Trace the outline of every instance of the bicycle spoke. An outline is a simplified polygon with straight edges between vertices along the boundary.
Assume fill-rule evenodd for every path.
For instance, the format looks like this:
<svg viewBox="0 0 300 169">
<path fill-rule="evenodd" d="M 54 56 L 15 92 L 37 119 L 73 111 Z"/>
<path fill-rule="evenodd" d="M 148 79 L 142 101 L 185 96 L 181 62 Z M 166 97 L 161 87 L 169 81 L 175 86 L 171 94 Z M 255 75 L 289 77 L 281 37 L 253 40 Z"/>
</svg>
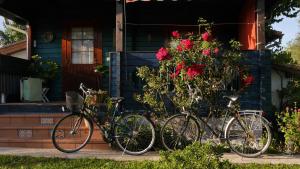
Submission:
<svg viewBox="0 0 300 169">
<path fill-rule="evenodd" d="M 199 140 L 200 128 L 197 122 L 192 118 L 187 119 L 185 115 L 175 115 L 166 121 L 166 122 L 162 128 L 161 135 L 162 140 L 163 144 L 168 150 L 181 149 L 185 147 L 193 142 Z"/>
<path fill-rule="evenodd" d="M 88 121 L 84 122 L 85 121 L 83 116 L 78 114 L 70 114 L 61 119 L 55 126 L 53 130 L 52 136 L 52 140 L 55 147 L 60 151 L 70 153 L 68 152 L 73 152 L 77 151 L 85 146 L 89 140 L 92 134 L 93 130 L 92 126 L 91 125 Z"/>
<path fill-rule="evenodd" d="M 227 129 L 227 134 L 226 138 L 228 139 L 228 142 L 233 151 L 237 152 L 240 155 L 247 157 L 255 157 L 266 151 L 270 143 L 271 139 L 271 135 L 269 126 L 264 122 L 262 121 L 262 117 L 256 114 L 246 114 L 248 115 L 243 115 L 239 118 L 233 120 Z M 266 136 L 265 141 L 264 140 L 264 136 L 265 138 Z M 243 141 L 241 140 L 243 137 Z"/>
<path fill-rule="evenodd" d="M 115 131 L 115 135 L 116 141 L 119 146 L 125 153 L 134 154 L 140 154 L 146 152 L 153 145 L 154 141 L 155 134 L 154 132 L 154 128 L 150 122 L 144 117 L 140 115 L 128 115 L 120 120 L 118 125 L 116 126 Z"/>
</svg>

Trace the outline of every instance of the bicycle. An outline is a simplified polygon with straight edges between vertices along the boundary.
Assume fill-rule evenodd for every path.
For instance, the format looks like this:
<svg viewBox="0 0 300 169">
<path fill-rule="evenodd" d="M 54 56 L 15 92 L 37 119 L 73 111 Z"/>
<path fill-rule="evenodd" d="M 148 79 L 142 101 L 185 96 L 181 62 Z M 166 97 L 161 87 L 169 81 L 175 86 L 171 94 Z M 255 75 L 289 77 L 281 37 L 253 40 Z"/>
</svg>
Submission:
<svg viewBox="0 0 300 169">
<path fill-rule="evenodd" d="M 256 157 L 264 153 L 268 148 L 271 142 L 272 138 L 270 126 L 271 124 L 267 119 L 262 116 L 263 111 L 259 110 L 238 110 L 238 103 L 237 105 L 238 96 L 226 96 L 222 97 L 229 100 L 227 107 L 222 111 L 225 113 L 223 121 L 222 121 L 220 130 L 209 124 L 210 116 L 206 119 L 203 117 L 198 117 L 183 108 L 183 111 L 179 114 L 174 115 L 167 119 L 161 130 L 161 140 L 165 148 L 168 150 L 182 149 L 188 145 L 196 141 L 201 141 L 204 134 L 208 134 L 203 130 L 207 130 L 213 136 L 221 140 L 226 140 L 231 150 L 232 150 L 239 155 L 245 157 Z M 189 92 L 193 102 L 197 102 L 201 99 L 197 94 L 197 90 L 193 91 L 189 85 Z"/>
<path fill-rule="evenodd" d="M 111 98 L 113 106 L 112 117 L 105 119 L 103 113 L 99 112 L 99 107 L 92 105 L 88 105 L 85 101 L 87 97 L 94 96 L 95 91 L 87 88 L 81 83 L 80 88 L 83 94 L 82 96 L 75 92 L 66 92 L 66 106 L 72 113 L 67 115 L 57 122 L 52 132 L 52 141 L 56 149 L 62 152 L 69 153 L 78 151 L 87 145 L 91 138 L 94 128 L 95 123 L 102 133 L 103 140 L 109 143 L 116 142 L 117 146 L 126 153 L 132 155 L 139 155 L 145 153 L 153 146 L 155 139 L 155 131 L 152 122 L 142 115 L 134 113 L 127 113 L 127 114 L 120 110 L 120 105 L 124 98 L 120 97 L 115 97 Z M 67 144 L 65 144 L 71 141 L 75 142 L 74 147 Z"/>
</svg>

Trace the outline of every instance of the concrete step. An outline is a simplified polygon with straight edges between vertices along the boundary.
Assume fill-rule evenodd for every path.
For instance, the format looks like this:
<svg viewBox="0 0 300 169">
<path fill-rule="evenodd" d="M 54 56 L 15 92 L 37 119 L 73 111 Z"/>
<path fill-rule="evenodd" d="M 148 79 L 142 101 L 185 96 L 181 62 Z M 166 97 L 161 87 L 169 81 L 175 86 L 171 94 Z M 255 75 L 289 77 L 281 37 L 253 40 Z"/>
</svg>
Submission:
<svg viewBox="0 0 300 169">
<path fill-rule="evenodd" d="M 47 139 L 37 139 L 33 140 L 29 139 L 0 139 L 0 147 L 14 147 L 33 148 L 54 148 L 52 141 L 53 140 Z M 90 149 L 109 150 L 110 148 L 110 146 L 102 141 L 98 140 L 91 140 L 85 147 L 86 149 Z M 73 147 L 77 146 L 78 148 L 78 144 L 81 143 L 79 140 L 65 140 L 64 143 L 66 147 Z"/>
<path fill-rule="evenodd" d="M 63 102 L 58 102 L 54 103 L 10 103 L 0 104 L 0 114 L 11 114 L 28 113 L 43 113 L 62 112 L 61 107 L 65 105 L 65 103 Z"/>
<path fill-rule="evenodd" d="M 53 126 L 39 126 L 37 127 L 0 127 L 0 139 L 4 138 L 7 139 L 51 139 L 51 135 L 53 128 Z M 102 138 L 102 134 L 99 128 L 94 127 L 93 134 L 91 140 L 103 140 Z M 77 135 L 79 139 L 82 136 L 86 137 L 88 132 L 88 128 L 81 128 L 79 132 L 80 132 L 80 135 Z M 66 128 L 61 128 L 59 129 L 64 130 L 63 133 L 63 135 L 65 135 L 70 131 L 70 127 L 64 127 Z"/>
</svg>

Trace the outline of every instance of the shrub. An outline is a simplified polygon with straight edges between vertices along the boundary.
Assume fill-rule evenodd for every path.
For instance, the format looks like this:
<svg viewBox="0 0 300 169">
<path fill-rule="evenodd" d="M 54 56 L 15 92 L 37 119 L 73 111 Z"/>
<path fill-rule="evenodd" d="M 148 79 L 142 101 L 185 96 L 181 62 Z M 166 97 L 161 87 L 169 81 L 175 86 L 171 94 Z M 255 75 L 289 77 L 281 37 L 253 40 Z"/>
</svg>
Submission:
<svg viewBox="0 0 300 169">
<path fill-rule="evenodd" d="M 144 80 L 145 84 L 143 87 L 144 95 L 137 95 L 137 100 L 148 105 L 157 112 L 163 112 L 166 110 L 165 101 L 167 98 L 172 104 L 172 106 L 177 108 L 177 110 L 183 107 L 188 108 L 193 108 L 195 104 L 195 100 L 207 103 L 209 107 L 213 107 L 216 103 L 216 99 L 221 91 L 225 90 L 235 80 L 240 76 L 240 81 L 244 88 L 254 82 L 254 77 L 247 72 L 247 68 L 241 64 L 242 56 L 240 49 L 240 43 L 233 40 L 229 41 L 228 44 L 223 45 L 216 39 L 213 36 L 209 26 L 207 26 L 202 34 L 186 33 L 188 34 L 181 34 L 177 31 L 172 32 L 172 36 L 170 39 L 170 43 L 165 47 L 161 47 L 156 54 L 156 57 L 159 62 L 159 66 L 158 69 L 150 69 L 149 67 L 145 66 L 138 68 L 137 76 Z M 202 24 L 210 25 L 205 20 L 201 20 Z M 190 96 L 192 95 L 198 96 L 196 98 Z"/>
<path fill-rule="evenodd" d="M 188 146 L 184 149 L 171 152 L 162 152 L 161 155 L 161 161 L 159 161 L 160 167 L 158 168 L 167 169 L 177 169 L 186 168 L 199 169 L 203 169 L 205 168 L 210 169 L 215 168 L 213 169 L 233 168 L 233 166 L 226 160 L 221 160 L 221 155 L 213 146 L 208 143 L 206 144 L 202 144 L 198 142 L 196 142 L 193 144 Z"/>
<path fill-rule="evenodd" d="M 280 113 L 276 113 L 277 117 L 277 121 L 279 126 L 280 131 L 284 134 L 284 140 L 285 138 L 284 144 L 285 142 L 285 148 L 287 153 L 292 153 L 299 152 L 300 148 L 300 112 L 296 110 L 291 111 L 290 112 L 288 108 L 286 111 Z"/>
</svg>

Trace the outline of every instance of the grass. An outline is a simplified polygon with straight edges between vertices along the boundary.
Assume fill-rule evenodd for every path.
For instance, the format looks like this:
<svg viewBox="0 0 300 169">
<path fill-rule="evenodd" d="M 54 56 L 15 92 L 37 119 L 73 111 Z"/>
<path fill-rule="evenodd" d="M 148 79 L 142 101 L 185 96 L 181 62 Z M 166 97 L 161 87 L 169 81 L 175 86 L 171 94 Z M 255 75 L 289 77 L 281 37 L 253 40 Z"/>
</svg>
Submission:
<svg viewBox="0 0 300 169">
<path fill-rule="evenodd" d="M 20 156 L 0 156 L 0 169 L 97 169 L 101 168 L 110 169 L 119 169 L 117 168 L 126 169 L 144 169 L 161 168 L 159 161 L 142 161 L 144 162 L 134 161 L 126 162 L 109 160 L 97 159 L 89 159 L 85 158 L 79 159 L 73 159 L 51 158 L 36 157 Z M 287 165 L 279 164 L 281 165 L 261 164 L 234 164 L 231 168 L 244 169 L 253 169 L 257 168 L 262 169 L 299 169 L 300 165 Z"/>
</svg>

